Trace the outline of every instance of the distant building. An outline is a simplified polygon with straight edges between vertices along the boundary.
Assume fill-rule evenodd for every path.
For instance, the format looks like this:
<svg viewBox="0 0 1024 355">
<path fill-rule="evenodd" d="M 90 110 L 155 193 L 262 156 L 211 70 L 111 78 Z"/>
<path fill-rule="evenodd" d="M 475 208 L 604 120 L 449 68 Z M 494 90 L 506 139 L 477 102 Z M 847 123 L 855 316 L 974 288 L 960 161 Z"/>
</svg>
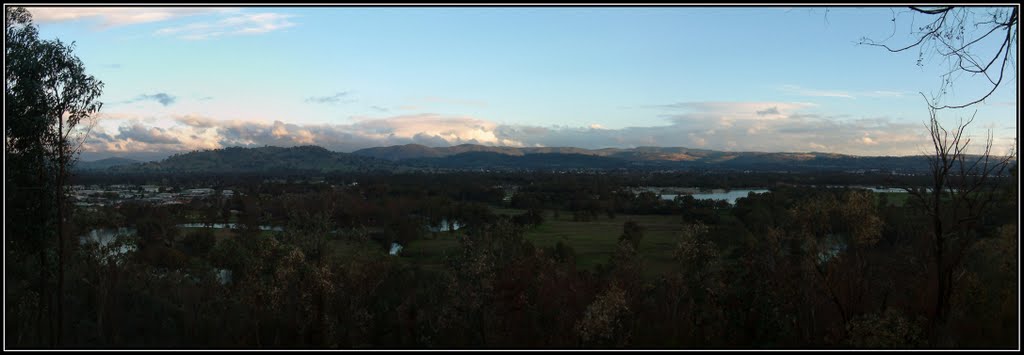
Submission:
<svg viewBox="0 0 1024 355">
<path fill-rule="evenodd" d="M 231 282 L 233 274 L 231 270 L 227 269 L 216 269 L 216 273 L 217 279 L 220 284 L 224 285 Z"/>
<path fill-rule="evenodd" d="M 144 192 L 149 193 L 159 193 L 160 191 L 160 187 L 156 185 L 143 185 L 142 188 Z"/>
<path fill-rule="evenodd" d="M 199 188 L 197 189 L 190 189 L 184 192 L 184 194 L 191 196 L 206 196 L 214 193 L 214 190 L 211 188 Z"/>
</svg>

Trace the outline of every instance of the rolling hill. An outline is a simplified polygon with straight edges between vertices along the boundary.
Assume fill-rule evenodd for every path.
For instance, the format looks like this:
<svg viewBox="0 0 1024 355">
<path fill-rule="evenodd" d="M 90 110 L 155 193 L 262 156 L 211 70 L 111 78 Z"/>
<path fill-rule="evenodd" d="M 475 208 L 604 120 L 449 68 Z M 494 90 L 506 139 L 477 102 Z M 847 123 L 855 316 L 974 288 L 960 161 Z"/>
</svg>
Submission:
<svg viewBox="0 0 1024 355">
<path fill-rule="evenodd" d="M 126 159 L 112 158 L 100 161 L 81 163 L 79 169 L 115 173 L 171 172 L 176 173 L 198 172 L 206 173 L 259 172 L 348 172 L 418 170 L 538 169 L 542 170 L 597 169 L 690 170 L 821 172 L 828 171 L 872 171 L 914 173 L 927 172 L 927 161 L 922 156 L 858 156 L 819 152 L 797 153 L 732 152 L 672 147 L 608 148 L 595 150 L 569 147 L 498 147 L 468 144 L 446 147 L 429 147 L 421 145 L 409 144 L 395 146 L 368 148 L 349 153 L 334 152 L 317 146 L 241 148 L 236 147 L 176 154 L 161 161 L 142 163 Z"/>
</svg>

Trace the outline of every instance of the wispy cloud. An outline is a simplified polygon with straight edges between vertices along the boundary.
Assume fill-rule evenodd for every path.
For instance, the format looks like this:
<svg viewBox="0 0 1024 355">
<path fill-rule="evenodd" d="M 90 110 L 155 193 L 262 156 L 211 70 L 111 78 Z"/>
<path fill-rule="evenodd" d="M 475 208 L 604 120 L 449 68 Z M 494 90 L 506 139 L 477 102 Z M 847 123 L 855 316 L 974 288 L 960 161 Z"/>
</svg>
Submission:
<svg viewBox="0 0 1024 355">
<path fill-rule="evenodd" d="M 859 97 L 880 98 L 897 98 L 907 96 L 910 92 L 894 90 L 881 90 L 859 91 L 833 90 L 822 90 L 806 88 L 796 85 L 782 85 L 779 90 L 795 95 L 811 97 L 830 97 L 854 99 Z"/>
<path fill-rule="evenodd" d="M 143 101 L 154 101 L 159 103 L 164 106 L 168 106 L 175 103 L 178 98 L 174 96 L 166 93 L 157 93 L 152 95 L 144 94 L 132 99 L 124 102 L 127 103 L 133 103 Z"/>
<path fill-rule="evenodd" d="M 327 96 L 313 97 L 309 97 L 304 101 L 310 103 L 331 104 L 335 104 L 345 102 L 351 102 L 354 100 L 343 100 L 347 97 L 351 95 L 347 92 L 340 92 L 333 95 Z"/>
<path fill-rule="evenodd" d="M 850 93 L 845 91 L 825 90 L 811 89 L 805 88 L 795 85 L 783 85 L 780 90 L 801 96 L 818 97 L 832 97 L 853 99 L 856 97 Z"/>
<path fill-rule="evenodd" d="M 867 97 L 892 98 L 906 96 L 909 92 L 897 91 L 879 90 L 875 90 L 861 93 L 860 95 Z"/>
<path fill-rule="evenodd" d="M 168 27 L 157 30 L 154 34 L 162 36 L 175 36 L 180 39 L 191 40 L 200 40 L 226 36 L 261 34 L 296 26 L 293 22 L 289 21 L 294 15 L 275 13 L 258 13 L 254 14 L 241 14 L 210 22 L 197 22 L 175 27 Z"/>
<path fill-rule="evenodd" d="M 103 28 L 164 21 L 186 16 L 201 14 L 237 11 L 236 9 L 226 8 L 190 8 L 170 7 L 166 8 L 156 7 L 26 7 L 32 14 L 34 20 L 40 23 L 51 23 L 81 20 L 91 20 L 98 21 L 100 27 Z"/>
</svg>

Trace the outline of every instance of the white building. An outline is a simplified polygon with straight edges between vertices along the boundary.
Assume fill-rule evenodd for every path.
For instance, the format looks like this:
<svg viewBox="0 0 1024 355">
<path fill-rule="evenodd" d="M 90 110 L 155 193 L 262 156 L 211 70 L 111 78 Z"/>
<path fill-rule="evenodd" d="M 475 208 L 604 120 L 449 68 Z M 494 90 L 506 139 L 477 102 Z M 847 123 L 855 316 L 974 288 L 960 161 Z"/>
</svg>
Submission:
<svg viewBox="0 0 1024 355">
<path fill-rule="evenodd" d="M 186 191 L 185 192 L 186 195 L 195 196 L 204 196 L 212 194 L 214 190 L 210 188 L 200 188 L 196 189 L 190 189 Z"/>
<path fill-rule="evenodd" d="M 403 248 L 400 244 L 396 243 L 392 243 L 389 253 L 391 255 L 398 255 L 401 251 Z"/>
</svg>

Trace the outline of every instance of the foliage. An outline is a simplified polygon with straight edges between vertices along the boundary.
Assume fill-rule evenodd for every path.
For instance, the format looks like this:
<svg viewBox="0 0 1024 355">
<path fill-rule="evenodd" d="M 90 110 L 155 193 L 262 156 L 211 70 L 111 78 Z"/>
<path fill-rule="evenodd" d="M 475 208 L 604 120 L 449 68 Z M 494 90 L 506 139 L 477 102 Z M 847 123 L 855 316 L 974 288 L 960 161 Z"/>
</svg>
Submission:
<svg viewBox="0 0 1024 355">
<path fill-rule="evenodd" d="M 630 311 L 626 301 L 626 292 L 613 284 L 596 298 L 588 307 L 584 316 L 577 325 L 577 330 L 585 347 L 622 347 L 628 345 L 630 340 L 629 328 L 626 319 Z"/>
<path fill-rule="evenodd" d="M 848 343 L 851 347 L 872 349 L 887 348 L 899 348 L 903 349 L 918 348 L 925 344 L 925 336 L 919 323 L 895 310 L 890 309 L 880 314 L 874 313 L 852 319 L 846 326 L 849 333 Z"/>
</svg>

